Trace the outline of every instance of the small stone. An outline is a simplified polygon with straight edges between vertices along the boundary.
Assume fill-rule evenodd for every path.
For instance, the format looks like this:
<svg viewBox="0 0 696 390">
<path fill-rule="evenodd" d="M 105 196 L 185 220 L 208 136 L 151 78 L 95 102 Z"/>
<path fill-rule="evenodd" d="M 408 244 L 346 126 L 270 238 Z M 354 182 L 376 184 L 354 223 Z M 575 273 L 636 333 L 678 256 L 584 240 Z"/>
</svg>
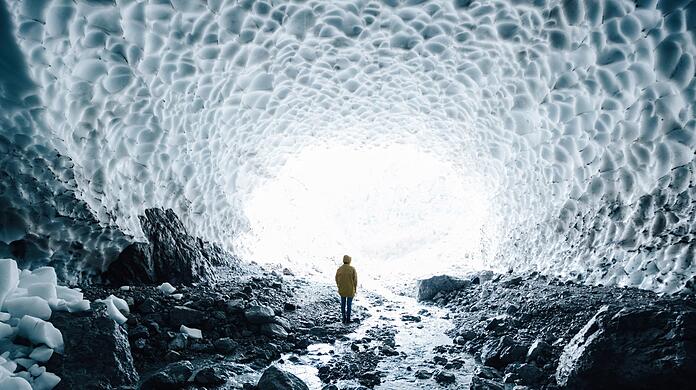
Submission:
<svg viewBox="0 0 696 390">
<path fill-rule="evenodd" d="M 431 378 L 433 374 L 431 371 L 421 369 L 416 371 L 415 376 L 418 379 L 427 379 Z"/>
<path fill-rule="evenodd" d="M 455 382 L 456 381 L 456 377 L 451 373 L 443 371 L 440 371 L 435 374 L 435 380 L 437 383 L 444 384 L 450 384 Z"/>
<path fill-rule="evenodd" d="M 275 318 L 275 313 L 273 309 L 267 306 L 254 305 L 244 311 L 246 320 L 253 324 L 261 324 L 273 322 L 274 316 Z"/>
<path fill-rule="evenodd" d="M 220 385 L 224 384 L 227 380 L 228 376 L 226 372 L 222 368 L 218 367 L 206 367 L 197 373 L 194 378 L 195 383 L 202 385 Z"/>
<path fill-rule="evenodd" d="M 238 349 L 239 345 L 237 342 L 230 338 L 226 337 L 227 338 L 222 338 L 215 340 L 213 344 L 215 349 L 219 352 L 228 354 L 234 352 Z"/>
<path fill-rule="evenodd" d="M 261 332 L 267 336 L 276 337 L 286 338 L 288 335 L 287 331 L 281 326 L 277 324 L 273 323 L 266 323 L 261 325 Z"/>
</svg>

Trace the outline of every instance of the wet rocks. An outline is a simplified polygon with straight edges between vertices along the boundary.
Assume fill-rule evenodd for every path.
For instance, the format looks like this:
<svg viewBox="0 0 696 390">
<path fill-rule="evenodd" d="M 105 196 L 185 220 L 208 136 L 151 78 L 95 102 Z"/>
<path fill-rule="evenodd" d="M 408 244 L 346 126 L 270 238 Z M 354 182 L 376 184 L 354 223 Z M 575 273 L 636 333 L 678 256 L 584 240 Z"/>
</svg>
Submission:
<svg viewBox="0 0 696 390">
<path fill-rule="evenodd" d="M 430 371 L 422 369 L 416 371 L 414 376 L 418 379 L 428 379 L 432 377 L 433 373 Z"/>
<path fill-rule="evenodd" d="M 435 380 L 437 383 L 446 385 L 447 384 L 451 384 L 455 382 L 456 381 L 456 377 L 452 373 L 444 371 L 437 371 L 434 376 Z"/>
<path fill-rule="evenodd" d="M 271 366 L 265 370 L 257 385 L 258 390 L 309 390 L 308 386 L 303 381 L 293 374 L 281 370 L 275 366 Z"/>
<path fill-rule="evenodd" d="M 652 307 L 642 307 L 618 309 L 614 307 L 603 306 L 565 347 L 561 355 L 555 377 L 559 385 L 580 389 L 623 388 L 642 389 L 667 388 L 687 388 L 696 382 L 696 346 L 693 335 L 696 324 L 696 311 L 692 310 L 677 313 Z"/>
<path fill-rule="evenodd" d="M 184 306 L 173 306 L 169 312 L 169 320 L 174 326 L 187 325 L 185 326 L 197 325 L 203 322 L 205 319 L 204 313 L 198 310 L 194 309 Z"/>
<path fill-rule="evenodd" d="M 193 366 L 190 361 L 181 361 L 179 362 L 171 363 L 159 371 L 151 375 L 142 382 L 141 389 L 144 390 L 176 389 L 184 387 L 193 373 Z"/>
<path fill-rule="evenodd" d="M 273 309 L 267 306 L 254 305 L 250 307 L 244 311 L 244 315 L 247 321 L 253 324 L 263 324 L 270 323 L 274 321 L 275 314 Z"/>
<path fill-rule="evenodd" d="M 92 387 L 123 386 L 131 386 L 136 384 L 138 380 L 138 374 L 135 369 L 132 357 L 131 350 L 126 330 L 108 316 L 105 303 L 92 303 L 92 310 L 78 313 L 54 312 L 50 322 L 61 331 L 65 344 L 63 356 L 54 353 L 52 358 L 47 365 L 48 369 L 62 377 L 58 389 L 66 389 Z"/>
<path fill-rule="evenodd" d="M 284 338 L 288 337 L 288 333 L 281 325 L 274 323 L 263 323 L 260 328 L 262 333 L 268 336 L 273 337 L 279 337 Z"/>
<path fill-rule="evenodd" d="M 215 386 L 224 384 L 229 376 L 223 368 L 215 366 L 210 366 L 212 367 L 207 367 L 200 370 L 195 374 L 194 381 L 197 384 L 207 386 Z"/>
<path fill-rule="evenodd" d="M 445 275 L 439 275 L 427 279 L 419 280 L 417 283 L 417 291 L 418 289 L 417 297 L 419 301 L 428 301 L 433 299 L 437 294 L 461 289 L 471 284 L 472 283 L 468 280 L 461 279 Z"/>
<path fill-rule="evenodd" d="M 504 336 L 497 340 L 491 340 L 486 343 L 481 350 L 481 362 L 485 365 L 500 369 L 511 363 L 524 361 L 527 353 L 527 349 L 525 346 L 517 344 L 510 336 Z"/>
</svg>

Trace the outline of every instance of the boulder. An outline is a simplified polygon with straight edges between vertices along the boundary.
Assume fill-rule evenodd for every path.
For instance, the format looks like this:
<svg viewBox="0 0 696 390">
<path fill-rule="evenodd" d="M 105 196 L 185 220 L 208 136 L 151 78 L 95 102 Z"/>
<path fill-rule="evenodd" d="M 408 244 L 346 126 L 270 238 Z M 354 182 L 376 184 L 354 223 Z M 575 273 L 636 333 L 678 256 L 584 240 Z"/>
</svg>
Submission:
<svg viewBox="0 0 696 390">
<path fill-rule="evenodd" d="M 469 389 L 472 390 L 505 390 L 505 386 L 501 383 L 493 380 L 477 377 L 475 375 L 472 379 Z"/>
<path fill-rule="evenodd" d="M 419 280 L 417 283 L 418 295 L 417 297 L 419 301 L 431 301 L 438 293 L 442 293 L 460 289 L 468 286 L 472 283 L 468 280 L 461 279 L 445 275 L 439 275 L 427 279 Z"/>
<path fill-rule="evenodd" d="M 261 332 L 266 335 L 272 337 L 286 338 L 288 335 L 287 331 L 280 325 L 275 323 L 266 323 L 261 325 Z"/>
<path fill-rule="evenodd" d="M 209 385 L 218 386 L 224 384 L 229 376 L 226 370 L 221 367 L 214 366 L 204 368 L 197 372 L 194 378 L 194 383 L 201 385 Z"/>
<path fill-rule="evenodd" d="M 434 377 L 436 382 L 440 384 L 451 384 L 455 382 L 456 378 L 454 374 L 444 371 L 440 371 L 436 373 L 435 373 Z"/>
<path fill-rule="evenodd" d="M 269 366 L 264 372 L 257 385 L 258 390 L 309 390 L 308 386 L 303 381 L 293 374 L 281 370 L 275 366 Z"/>
<path fill-rule="evenodd" d="M 155 270 L 154 263 L 151 254 L 151 247 L 148 243 L 138 242 L 134 242 L 124 248 L 115 261 L 110 264 L 105 274 L 105 278 L 111 283 L 115 285 L 146 284 L 154 284 L 158 279 Z"/>
<path fill-rule="evenodd" d="M 522 345 L 517 344 L 510 336 L 504 336 L 497 340 L 491 340 L 485 343 L 481 350 L 481 360 L 484 365 L 500 369 L 511 363 L 519 362 L 523 362 L 526 357 L 528 348 Z"/>
<path fill-rule="evenodd" d="M 152 390 L 175 389 L 183 388 L 187 383 L 193 373 L 193 366 L 190 362 L 185 360 L 169 364 L 162 369 L 149 376 L 148 378 L 144 380 L 140 388 L 143 390 Z"/>
<path fill-rule="evenodd" d="M 172 209 L 151 208 L 145 210 L 145 215 L 139 217 L 142 229 L 149 243 L 134 243 L 126 247 L 120 254 L 115 262 L 110 265 L 104 277 L 113 284 L 122 285 L 145 283 L 153 283 L 168 282 L 176 284 L 187 284 L 198 282 L 215 280 L 214 266 L 234 258 L 216 245 L 208 243 L 189 234 L 183 224 Z"/>
<path fill-rule="evenodd" d="M 693 329 L 696 329 L 696 311 L 689 309 L 669 311 L 650 306 L 618 310 L 604 305 L 571 340 L 563 350 L 555 375 L 557 383 L 563 387 L 578 389 L 607 389 L 620 388 L 643 389 L 669 388 L 674 389 L 691 388 L 696 381 L 696 346 Z"/>
<path fill-rule="evenodd" d="M 275 313 L 273 309 L 267 306 L 254 305 L 245 310 L 244 314 L 247 321 L 253 324 L 262 324 L 274 322 Z"/>
<path fill-rule="evenodd" d="M 109 317 L 105 303 L 93 303 L 90 311 L 75 313 L 56 311 L 52 314 L 51 323 L 62 332 L 64 343 L 64 352 L 62 356 L 54 353 L 46 368 L 60 377 L 61 381 L 56 389 L 92 388 L 103 388 L 135 386 L 139 379 L 138 374 L 134 367 L 127 331 Z"/>
<path fill-rule="evenodd" d="M 180 325 L 184 325 L 188 326 L 201 324 L 205 319 L 205 314 L 201 311 L 184 306 L 175 306 L 171 308 L 169 314 L 169 318 L 170 322 L 173 327 L 179 327 Z"/>
</svg>

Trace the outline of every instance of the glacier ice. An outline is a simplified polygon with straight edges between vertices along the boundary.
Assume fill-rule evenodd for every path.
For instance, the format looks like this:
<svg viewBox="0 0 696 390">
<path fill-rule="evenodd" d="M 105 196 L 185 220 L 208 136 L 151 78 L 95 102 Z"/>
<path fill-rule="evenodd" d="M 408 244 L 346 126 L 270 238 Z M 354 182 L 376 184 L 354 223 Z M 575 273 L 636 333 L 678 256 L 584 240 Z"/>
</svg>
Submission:
<svg viewBox="0 0 696 390">
<path fill-rule="evenodd" d="M 46 367 L 39 365 L 46 363 L 54 352 L 63 354 L 64 342 L 61 332 L 49 322 L 53 310 L 78 311 L 90 310 L 89 301 L 83 299 L 83 294 L 76 289 L 58 285 L 57 274 L 51 267 L 41 267 L 34 270 L 19 270 L 14 259 L 0 259 L 0 292 L 7 298 L 0 302 L 0 389 L 52 389 L 60 382 L 60 378 L 54 374 L 46 371 Z M 128 304 L 117 297 L 111 296 L 106 299 L 113 304 L 116 311 L 120 310 L 128 313 Z M 32 346 L 17 345 L 12 342 L 17 335 L 31 342 Z M 20 367 L 28 371 L 16 371 Z"/>
<path fill-rule="evenodd" d="M 122 0 L 115 2 L 6 2 L 3 53 L 14 72 L 0 72 L 0 95 L 6 103 L 0 115 L 1 201 L 9 206 L 0 212 L 0 251 L 19 258 L 23 269 L 52 264 L 64 278 L 98 274 L 131 236 L 142 238 L 137 216 L 149 207 L 173 208 L 193 234 L 234 246 L 234 234 L 248 228 L 243 209 L 252 190 L 272 179 L 285 162 L 306 147 L 342 142 L 356 148 L 414 143 L 490 181 L 490 203 L 497 205 L 486 229 L 498 245 L 485 259 L 490 267 L 549 273 L 585 282 L 627 285 L 667 292 L 696 288 L 695 246 L 690 243 L 694 227 L 694 151 L 696 147 L 694 38 L 696 7 L 693 2 L 647 1 L 442 1 L 314 0 L 300 3 L 285 1 L 171 2 Z M 429 126 L 412 126 L 417 119 Z"/>
</svg>

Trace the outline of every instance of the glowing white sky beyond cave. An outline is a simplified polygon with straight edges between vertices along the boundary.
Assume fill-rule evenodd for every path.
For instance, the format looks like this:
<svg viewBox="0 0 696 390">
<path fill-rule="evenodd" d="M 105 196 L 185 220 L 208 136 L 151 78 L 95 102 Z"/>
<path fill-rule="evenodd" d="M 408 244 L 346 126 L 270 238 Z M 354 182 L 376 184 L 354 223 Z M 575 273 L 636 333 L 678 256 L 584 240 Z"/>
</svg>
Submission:
<svg viewBox="0 0 696 390">
<path fill-rule="evenodd" d="M 414 276 L 450 269 L 454 265 L 477 268 L 483 263 L 480 256 L 481 230 L 488 218 L 488 200 L 481 184 L 482 179 L 474 174 L 459 171 L 449 163 L 412 145 L 397 144 L 385 147 L 361 148 L 347 143 L 306 148 L 290 158 L 273 179 L 265 182 L 251 193 L 244 209 L 251 230 L 234 240 L 236 252 L 249 259 L 273 263 L 287 261 L 303 270 L 315 270 L 325 274 L 344 253 L 351 254 L 361 268 L 373 274 L 387 275 L 395 271 Z"/>
</svg>

